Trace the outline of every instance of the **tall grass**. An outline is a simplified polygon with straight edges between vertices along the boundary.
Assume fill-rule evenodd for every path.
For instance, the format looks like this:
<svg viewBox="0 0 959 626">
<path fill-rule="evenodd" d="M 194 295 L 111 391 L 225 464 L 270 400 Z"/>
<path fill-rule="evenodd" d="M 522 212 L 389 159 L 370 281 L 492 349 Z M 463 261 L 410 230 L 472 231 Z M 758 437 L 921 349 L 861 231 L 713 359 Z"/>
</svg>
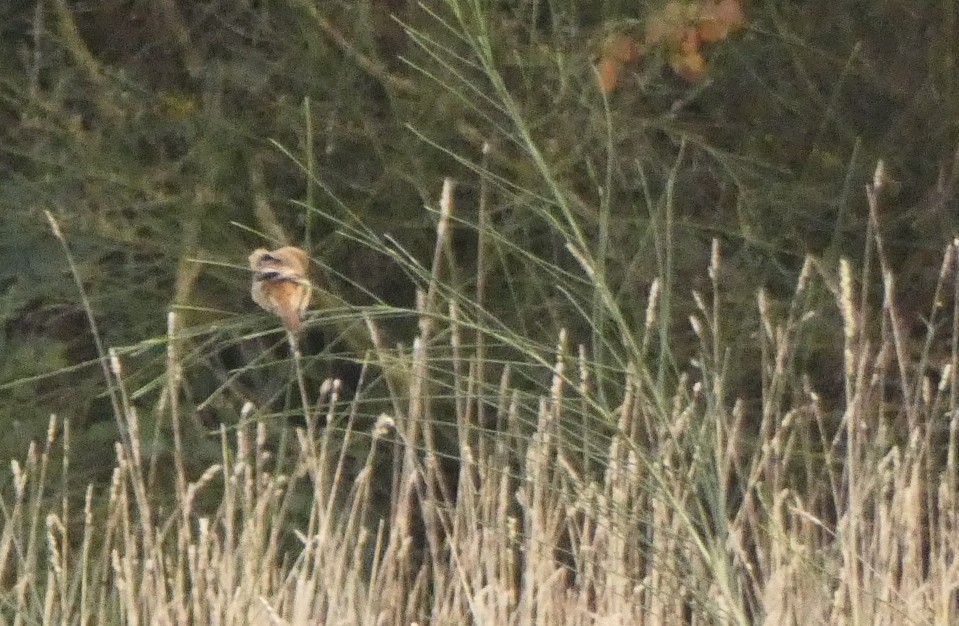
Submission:
<svg viewBox="0 0 959 626">
<path fill-rule="evenodd" d="M 455 208 L 452 183 L 445 184 L 437 207 L 407 221 L 409 201 L 392 221 L 355 213 L 318 172 L 308 99 L 305 155 L 285 154 L 307 174 L 305 238 L 330 280 L 306 326 L 335 330 L 361 371 L 354 389 L 337 380 L 317 381 L 326 354 L 311 354 L 289 338 L 290 356 L 274 363 L 275 350 L 253 354 L 247 364 L 214 367 L 217 389 L 200 400 L 188 386 L 204 351 L 259 345 L 245 315 L 218 322 L 206 339 L 200 323 L 182 329 L 185 306 L 170 314 L 167 337 L 112 351 L 101 337 L 66 235 L 48 213 L 79 287 L 118 432 L 108 487 L 77 474 L 78 426 L 51 416 L 45 440 L 31 444 L 0 494 L 0 621 L 5 624 L 469 624 L 950 624 L 959 621 L 957 504 L 959 277 L 956 241 L 947 247 L 918 342 L 911 334 L 920 303 L 903 303 L 880 223 L 884 178 L 880 168 L 867 190 L 868 230 L 858 262 L 839 257 L 841 222 L 825 256 L 798 258 L 791 294 L 747 283 L 782 251 L 777 223 L 735 204 L 739 226 L 699 227 L 680 212 L 699 168 L 729 169 L 731 179 L 751 170 L 652 107 L 618 109 L 599 92 L 584 56 L 528 42 L 540 65 L 512 59 L 513 21 L 493 22 L 484 2 L 448 0 L 440 12 L 425 4 L 409 35 L 408 69 L 424 82 L 413 88 L 344 38 L 317 10 L 309 13 L 334 44 L 393 96 L 418 94 L 435 104 L 412 130 L 423 144 L 438 148 L 442 165 L 478 182 Z M 322 265 L 332 245 L 371 253 L 336 257 L 370 259 L 416 289 L 416 304 L 405 311 L 380 301 L 357 273 Z M 239 379 L 271 384 L 203 441 L 218 457 L 205 465 L 196 453 L 196 413 L 219 397 L 244 395 Z M 136 372 L 136 357 L 164 345 L 161 377 Z M 258 199 L 257 227 L 279 240 L 283 231 L 264 198 Z M 184 258 L 176 301 L 185 303 L 199 272 Z M 99 84 L 99 71 L 74 44 L 73 58 Z M 352 279 L 350 295 L 378 302 L 370 307 L 334 292 Z M 743 293 L 756 294 L 752 316 L 742 307 Z M 378 231 L 416 229 L 408 239 Z M 455 127 L 455 142 L 435 127 Z M 560 33 L 564 11 L 550 15 Z M 266 184 L 253 166 L 254 188 Z M 390 101 L 403 118 L 403 99 Z M 110 98 L 97 102 L 111 116 Z"/>
<path fill-rule="evenodd" d="M 322 384 L 302 426 L 291 430 L 293 454 L 279 458 L 257 406 L 245 405 L 238 428 L 218 431 L 223 457 L 198 475 L 188 477 L 179 428 L 187 417 L 176 401 L 180 379 L 175 316 L 171 316 L 166 400 L 174 434 L 172 503 L 155 499 L 147 443 L 124 381 L 122 358 L 113 353 L 107 360 L 124 442 L 117 445 L 110 488 L 101 493 L 90 485 L 79 500 L 70 470 L 70 424 L 51 418 L 46 441 L 30 446 L 2 500 L 0 619 L 9 624 L 209 623 L 232 624 L 950 624 L 957 620 L 959 575 L 957 519 L 956 302 L 948 313 L 951 354 L 937 384 L 924 373 L 930 345 L 913 354 L 900 325 L 890 273 L 882 309 L 873 311 L 845 260 L 833 273 L 811 258 L 804 264 L 790 306 L 778 313 L 759 290 L 762 405 L 727 402 L 724 324 L 722 250 L 715 244 L 710 265 L 711 293 L 693 294 L 699 309 L 689 320 L 701 347 L 669 394 L 640 360 L 602 379 L 621 378 L 609 411 L 597 396 L 598 366 L 562 331 L 548 358 L 514 342 L 527 364 L 485 359 L 469 338 L 482 331 L 488 343 L 505 336 L 477 323 L 452 292 L 440 286 L 453 195 L 447 185 L 438 212 L 436 254 L 418 312 L 420 324 L 410 352 L 391 350 L 374 337 L 368 368 L 389 370 L 393 401 L 372 425 L 359 417 L 369 408 L 362 389 L 345 399 L 336 380 Z M 808 291 L 819 285 L 832 290 L 843 329 L 842 402 L 833 412 L 802 377 L 795 362 L 810 320 L 831 312 L 809 308 Z M 946 250 L 940 282 L 943 293 L 957 277 L 955 243 Z M 548 381 L 537 396 L 514 373 L 520 364 Z M 657 336 L 656 293 L 648 299 L 645 333 Z M 884 268 L 882 240 L 874 231 L 867 256 Z M 446 423 L 449 418 L 458 462 L 449 464 Z M 292 515 L 298 493 L 309 500 L 305 516 Z M 869 190 L 870 206 L 877 204 L 880 178 Z M 941 303 L 934 308 L 930 329 L 944 316 Z M 477 379 L 480 371 L 497 375 L 497 385 Z M 870 334 L 870 315 L 881 319 L 879 334 Z M 384 504 L 376 480 L 391 484 Z M 490 418 L 486 426 L 476 422 L 480 405 Z M 378 322 L 367 314 L 368 329 L 375 336 Z"/>
</svg>

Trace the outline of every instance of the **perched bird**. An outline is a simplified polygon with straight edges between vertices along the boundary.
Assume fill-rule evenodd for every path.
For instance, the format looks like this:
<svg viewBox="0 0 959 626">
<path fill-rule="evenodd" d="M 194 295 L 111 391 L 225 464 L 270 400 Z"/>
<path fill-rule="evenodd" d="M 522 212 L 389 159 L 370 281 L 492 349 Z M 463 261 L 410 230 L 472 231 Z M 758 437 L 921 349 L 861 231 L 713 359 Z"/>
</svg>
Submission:
<svg viewBox="0 0 959 626">
<path fill-rule="evenodd" d="M 249 255 L 249 266 L 253 273 L 251 295 L 254 302 L 267 311 L 280 317 L 286 329 L 292 333 L 298 333 L 301 327 L 301 319 L 311 299 L 312 287 L 307 275 L 308 271 L 308 256 L 301 248 L 286 246 L 275 250 L 257 249 Z"/>
</svg>

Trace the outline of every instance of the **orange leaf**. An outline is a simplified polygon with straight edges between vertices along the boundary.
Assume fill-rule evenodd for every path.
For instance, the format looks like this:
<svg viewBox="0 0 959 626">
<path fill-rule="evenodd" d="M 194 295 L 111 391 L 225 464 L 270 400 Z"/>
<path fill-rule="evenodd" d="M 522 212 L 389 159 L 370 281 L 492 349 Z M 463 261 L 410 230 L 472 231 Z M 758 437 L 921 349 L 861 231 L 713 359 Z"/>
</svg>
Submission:
<svg viewBox="0 0 959 626">
<path fill-rule="evenodd" d="M 741 29 L 745 23 L 745 17 L 740 0 L 721 0 L 717 2 L 712 0 L 701 5 L 697 26 L 697 30 L 701 41 L 708 43 L 715 43 L 725 38 L 730 32 Z"/>
<path fill-rule="evenodd" d="M 597 68 L 599 87 L 604 94 L 610 94 L 617 86 L 622 69 L 622 61 L 610 56 L 604 56 L 600 61 Z"/>
<path fill-rule="evenodd" d="M 676 54 L 671 57 L 670 62 L 670 66 L 675 73 L 684 79 L 690 82 L 694 82 L 700 80 L 705 74 L 705 59 L 698 51 L 691 54 Z"/>
<path fill-rule="evenodd" d="M 686 28 L 680 41 L 680 50 L 683 55 L 690 55 L 698 53 L 699 47 L 699 37 L 697 29 L 690 27 L 691 28 Z"/>
<path fill-rule="evenodd" d="M 634 38 L 624 34 L 608 38 L 604 43 L 602 56 L 597 67 L 599 87 L 604 93 L 608 94 L 615 90 L 620 78 L 624 64 L 637 60 L 640 56 L 640 50 Z"/>
<path fill-rule="evenodd" d="M 720 0 L 710 6 L 704 8 L 710 12 L 712 18 L 718 21 L 721 25 L 725 26 L 728 32 L 733 32 L 742 28 L 745 24 L 745 15 L 741 0 Z"/>
<path fill-rule="evenodd" d="M 714 18 L 708 18 L 699 22 L 697 26 L 697 32 L 700 40 L 705 43 L 715 43 L 725 38 L 730 30 L 718 20 Z"/>
</svg>

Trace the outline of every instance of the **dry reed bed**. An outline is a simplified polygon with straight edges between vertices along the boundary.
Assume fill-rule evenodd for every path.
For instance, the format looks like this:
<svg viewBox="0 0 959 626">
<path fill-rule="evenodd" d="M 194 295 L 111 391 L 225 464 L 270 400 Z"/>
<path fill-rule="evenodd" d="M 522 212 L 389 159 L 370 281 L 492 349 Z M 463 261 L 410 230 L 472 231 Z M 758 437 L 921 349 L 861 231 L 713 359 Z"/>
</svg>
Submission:
<svg viewBox="0 0 959 626">
<path fill-rule="evenodd" d="M 779 319 L 759 292 L 763 404 L 758 410 L 726 403 L 722 337 L 721 266 L 718 245 L 709 269 L 714 293 L 696 298 L 701 310 L 690 319 L 701 342 L 700 355 L 668 396 L 637 362 L 622 374 L 616 410 L 605 410 L 594 392 L 595 371 L 581 347 L 572 350 L 564 333 L 544 368 L 551 385 L 531 404 L 514 384 L 511 369 L 466 349 L 463 338 L 473 331 L 455 302 L 442 302 L 434 283 L 421 300 L 420 334 L 406 358 L 378 346 L 375 357 L 383 367 L 405 358 L 405 382 L 370 433 L 358 428 L 359 406 L 341 399 L 336 382 L 322 386 L 305 427 L 295 431 L 296 454 L 280 468 L 268 447 L 266 425 L 248 405 L 235 432 L 220 431 L 223 459 L 198 477 L 188 478 L 180 432 L 175 321 L 172 317 L 165 409 L 173 419 L 175 506 L 160 508 L 151 497 L 151 464 L 116 354 L 107 359 L 123 436 L 107 494 L 89 487 L 82 507 L 49 491 L 56 482 L 64 495 L 74 488 L 69 467 L 69 425 L 52 418 L 46 445 L 31 446 L 2 502 L 0 621 L 13 624 L 517 624 L 955 624 L 959 578 L 957 515 L 956 309 L 951 311 L 951 355 L 937 385 L 921 375 L 933 338 L 922 348 L 918 366 L 904 337 L 878 235 L 873 234 L 886 289 L 879 334 L 870 338 L 866 294 L 857 292 L 850 265 L 843 261 L 834 280 L 810 258 L 802 271 L 791 307 Z M 793 358 L 804 337 L 806 290 L 818 279 L 834 292 L 844 331 L 843 404 L 830 412 L 796 370 Z M 452 391 L 459 459 L 453 475 L 441 465 L 436 419 L 437 371 Z M 312 490 L 308 522 L 296 528 L 297 550 L 284 547 L 292 492 Z M 955 244 L 945 253 L 940 288 L 957 279 Z M 373 480 L 392 481 L 389 506 L 374 500 Z M 215 511 L 200 512 L 195 502 L 207 490 L 221 497 Z M 345 469 L 358 444 L 367 452 L 358 472 Z M 490 392 L 475 372 L 497 372 L 500 383 Z M 374 465 L 383 456 L 394 460 L 392 476 L 378 474 Z M 496 428 L 477 428 L 479 411 L 491 412 Z M 647 336 L 655 328 L 655 287 L 650 297 Z M 890 377 L 900 386 L 894 400 L 887 391 Z"/>
</svg>

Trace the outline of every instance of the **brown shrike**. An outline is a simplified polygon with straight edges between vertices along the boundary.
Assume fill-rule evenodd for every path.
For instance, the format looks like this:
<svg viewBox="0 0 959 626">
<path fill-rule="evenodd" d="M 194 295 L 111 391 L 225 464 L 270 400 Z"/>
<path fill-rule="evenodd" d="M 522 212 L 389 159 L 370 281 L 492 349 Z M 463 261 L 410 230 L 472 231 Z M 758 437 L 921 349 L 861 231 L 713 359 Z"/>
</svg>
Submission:
<svg viewBox="0 0 959 626">
<path fill-rule="evenodd" d="M 308 278 L 308 255 L 301 249 L 290 245 L 271 251 L 259 248 L 249 255 L 249 266 L 253 273 L 251 295 L 254 302 L 267 311 L 280 317 L 287 330 L 295 334 L 301 329 L 301 319 L 311 299 L 312 286 Z"/>
</svg>

